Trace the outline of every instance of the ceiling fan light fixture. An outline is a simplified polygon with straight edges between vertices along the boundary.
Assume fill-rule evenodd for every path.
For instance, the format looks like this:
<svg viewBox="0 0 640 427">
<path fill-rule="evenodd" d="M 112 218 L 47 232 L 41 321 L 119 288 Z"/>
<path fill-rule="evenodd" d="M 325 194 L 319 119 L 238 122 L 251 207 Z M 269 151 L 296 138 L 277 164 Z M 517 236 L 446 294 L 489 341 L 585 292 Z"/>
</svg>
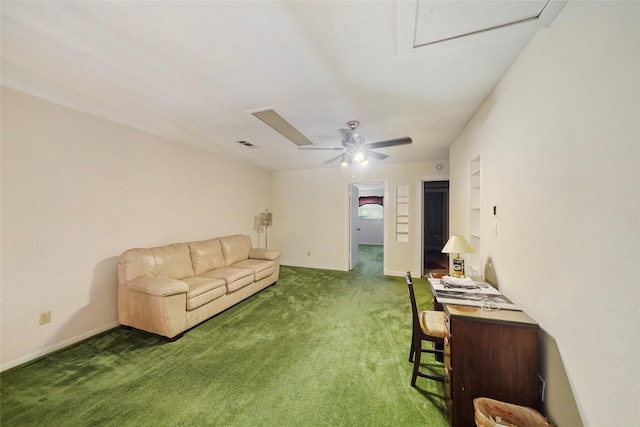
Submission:
<svg viewBox="0 0 640 427">
<path fill-rule="evenodd" d="M 358 134 L 351 131 L 347 132 L 342 142 L 342 145 L 346 147 L 353 145 L 360 145 L 365 143 L 364 138 L 360 137 Z"/>
<path fill-rule="evenodd" d="M 389 156 L 372 150 L 372 149 L 390 147 L 399 145 L 412 144 L 412 138 L 406 137 L 370 143 L 366 143 L 364 138 L 357 133 L 355 129 L 359 126 L 359 121 L 351 121 L 347 123 L 349 129 L 344 134 L 341 147 L 297 147 L 302 150 L 321 150 L 342 151 L 342 153 L 326 161 L 325 164 L 335 163 L 338 159 L 343 167 L 350 166 L 354 172 L 356 167 L 360 165 L 365 166 L 370 158 L 378 160 L 384 160 Z"/>
</svg>

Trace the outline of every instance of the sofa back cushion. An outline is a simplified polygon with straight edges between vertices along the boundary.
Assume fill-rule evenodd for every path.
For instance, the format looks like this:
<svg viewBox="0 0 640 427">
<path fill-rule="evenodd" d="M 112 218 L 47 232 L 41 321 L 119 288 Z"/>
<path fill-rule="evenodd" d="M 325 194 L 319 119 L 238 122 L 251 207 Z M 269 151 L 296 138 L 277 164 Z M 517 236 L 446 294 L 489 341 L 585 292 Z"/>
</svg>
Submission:
<svg viewBox="0 0 640 427">
<path fill-rule="evenodd" d="M 180 243 L 160 247 L 132 249 L 128 250 L 121 255 L 120 259 L 121 281 L 128 282 L 140 276 L 148 276 L 163 277 L 175 279 L 181 279 L 193 276 L 193 272 L 189 248 L 186 243 Z"/>
<path fill-rule="evenodd" d="M 219 239 L 211 239 L 206 241 L 190 242 L 188 245 L 190 249 L 191 256 L 191 260 L 193 267 L 193 272 L 195 276 L 199 276 L 206 272 L 218 268 L 226 267 L 222 251 L 222 248 Z"/>
<path fill-rule="evenodd" d="M 137 249 L 130 249 L 122 253 L 119 259 L 118 270 L 118 276 L 119 284 L 123 285 L 139 277 L 155 275 L 155 258 L 151 249 L 135 248 Z"/>
<path fill-rule="evenodd" d="M 229 266 L 241 261 L 248 259 L 252 246 L 251 238 L 246 235 L 233 235 L 219 238 L 221 244 L 223 256 L 224 256 L 226 266 Z"/>
<path fill-rule="evenodd" d="M 188 277 L 193 277 L 193 272 L 189 246 L 185 243 L 179 243 L 151 249 L 154 253 L 156 261 L 156 271 L 158 276 L 176 279 L 182 279 Z"/>
</svg>

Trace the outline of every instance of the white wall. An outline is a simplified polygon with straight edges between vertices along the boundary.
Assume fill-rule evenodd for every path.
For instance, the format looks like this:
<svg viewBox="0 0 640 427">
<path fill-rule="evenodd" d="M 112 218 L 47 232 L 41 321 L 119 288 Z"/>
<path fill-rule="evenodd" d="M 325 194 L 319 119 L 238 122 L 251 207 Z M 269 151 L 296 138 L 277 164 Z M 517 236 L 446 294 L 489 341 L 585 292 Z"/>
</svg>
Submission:
<svg viewBox="0 0 640 427">
<path fill-rule="evenodd" d="M 640 217 L 640 2 L 575 2 L 569 2 L 551 26 L 536 35 L 451 147 L 451 234 L 468 234 L 468 161 L 481 152 L 483 165 L 482 198 L 482 255 L 492 260 L 501 290 L 540 323 L 542 330 L 542 369 L 547 382 L 546 414 L 558 426 L 640 426 L 637 392 L 640 381 L 640 317 L 637 312 L 640 299 L 639 263 Z M 490 238 L 491 222 L 498 222 L 498 236 Z M 488 213 L 494 204 L 498 210 L 495 218 Z"/>
<path fill-rule="evenodd" d="M 267 171 L 91 116 L 2 87 L 2 151 L 1 188 L 2 192 L 1 355 L 3 370 L 116 325 L 116 267 L 119 254 L 130 247 L 146 247 L 239 233 L 252 235 L 255 244 L 257 239 L 253 229 L 253 217 L 270 205 L 271 174 Z M 39 312 L 51 309 L 51 323 L 38 326 Z"/>
<path fill-rule="evenodd" d="M 282 263 L 286 265 L 339 270 L 348 270 L 349 238 L 349 206 L 348 188 L 350 183 L 361 182 L 383 182 L 385 186 L 385 226 L 384 273 L 390 275 L 403 275 L 408 270 L 420 274 L 421 242 L 421 214 L 422 180 L 448 180 L 448 161 L 400 164 L 369 164 L 366 168 L 358 170 L 354 179 L 349 169 L 333 168 L 299 171 L 274 172 L 272 176 L 273 184 L 273 208 L 274 216 L 273 237 L 274 247 L 283 248 Z M 410 187 L 410 241 L 405 243 L 395 241 L 395 208 L 396 188 L 400 185 Z M 442 171 L 434 170 L 437 163 L 446 164 Z"/>
<path fill-rule="evenodd" d="M 359 244 L 378 245 L 382 245 L 384 242 L 384 219 L 366 219 L 356 218 L 355 222 L 356 230 L 356 237 Z"/>
</svg>

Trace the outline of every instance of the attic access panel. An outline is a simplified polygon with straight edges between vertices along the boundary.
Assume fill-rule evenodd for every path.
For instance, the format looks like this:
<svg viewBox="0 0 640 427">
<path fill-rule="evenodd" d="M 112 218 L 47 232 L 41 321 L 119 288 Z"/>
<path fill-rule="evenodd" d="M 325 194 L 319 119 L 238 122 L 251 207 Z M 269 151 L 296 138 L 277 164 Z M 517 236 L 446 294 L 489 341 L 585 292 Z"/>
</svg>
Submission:
<svg viewBox="0 0 640 427">
<path fill-rule="evenodd" d="M 416 26 L 414 43 L 414 47 L 423 46 L 472 35 L 491 30 L 497 29 L 538 19 L 551 0 L 505 1 L 440 1 L 420 0 L 417 4 Z"/>
</svg>

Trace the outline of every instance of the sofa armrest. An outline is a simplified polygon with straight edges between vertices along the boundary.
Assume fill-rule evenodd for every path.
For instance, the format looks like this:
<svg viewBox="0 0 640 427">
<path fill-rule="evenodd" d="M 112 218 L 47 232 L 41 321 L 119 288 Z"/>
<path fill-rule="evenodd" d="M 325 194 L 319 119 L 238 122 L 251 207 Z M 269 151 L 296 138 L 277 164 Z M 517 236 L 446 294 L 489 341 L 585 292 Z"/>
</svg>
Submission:
<svg viewBox="0 0 640 427">
<path fill-rule="evenodd" d="M 252 248 L 249 254 L 249 259 L 255 259 L 268 260 L 273 261 L 280 257 L 280 251 L 276 250 L 271 250 L 259 248 Z"/>
<path fill-rule="evenodd" d="M 141 276 L 129 282 L 125 286 L 130 290 L 157 296 L 166 296 L 184 293 L 187 293 L 188 289 L 188 285 L 186 283 L 179 280 L 169 278 L 150 276 Z"/>
</svg>

